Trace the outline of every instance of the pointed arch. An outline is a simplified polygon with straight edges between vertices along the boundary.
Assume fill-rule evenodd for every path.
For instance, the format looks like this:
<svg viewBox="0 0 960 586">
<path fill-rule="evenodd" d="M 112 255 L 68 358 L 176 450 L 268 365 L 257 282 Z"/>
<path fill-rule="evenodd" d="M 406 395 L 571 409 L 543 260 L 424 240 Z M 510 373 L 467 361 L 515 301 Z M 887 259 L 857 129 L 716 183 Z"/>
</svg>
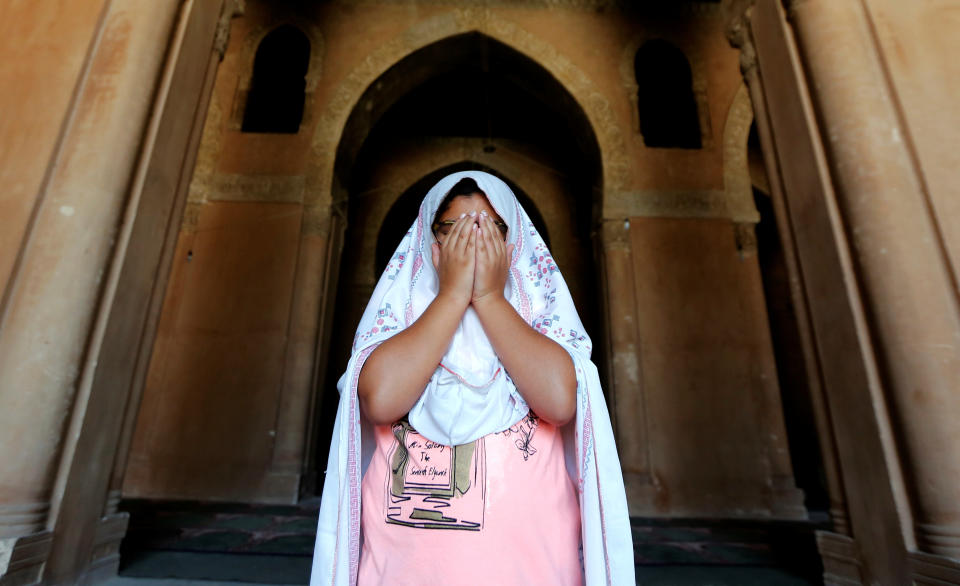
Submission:
<svg viewBox="0 0 960 586">
<path fill-rule="evenodd" d="M 306 80 L 311 54 L 311 43 L 307 36 L 296 26 L 285 24 L 276 28 L 266 35 L 258 46 L 254 60 L 252 81 L 246 102 L 241 130 L 247 132 L 295 133 L 299 131 L 304 112 Z"/>
<path fill-rule="evenodd" d="M 593 89 L 593 84 L 589 77 L 553 46 L 514 24 L 489 13 L 467 8 L 440 15 L 411 27 L 382 45 L 359 64 L 340 85 L 319 118 L 313 144 L 313 160 L 315 164 L 308 180 L 308 192 L 315 196 L 307 202 L 308 208 L 316 205 L 317 211 L 332 203 L 329 199 L 343 188 L 338 183 L 338 167 L 349 161 L 356 148 L 356 130 L 350 128 L 360 120 L 365 120 L 367 125 L 376 112 L 366 109 L 374 105 L 364 97 L 369 89 L 382 91 L 387 85 L 373 86 L 392 68 L 416 52 L 458 35 L 476 33 L 499 43 L 534 63 L 562 89 L 568 103 L 580 111 L 598 159 L 597 184 L 593 186 L 594 210 L 600 212 L 603 192 L 623 189 L 630 169 L 623 137 L 607 99 Z"/>
<path fill-rule="evenodd" d="M 663 39 L 653 39 L 643 44 L 635 53 L 633 61 L 633 71 L 638 89 L 637 102 L 640 130 L 647 147 L 698 149 L 702 147 L 701 130 L 697 103 L 694 92 L 692 70 L 688 58 L 680 48 Z"/>
</svg>

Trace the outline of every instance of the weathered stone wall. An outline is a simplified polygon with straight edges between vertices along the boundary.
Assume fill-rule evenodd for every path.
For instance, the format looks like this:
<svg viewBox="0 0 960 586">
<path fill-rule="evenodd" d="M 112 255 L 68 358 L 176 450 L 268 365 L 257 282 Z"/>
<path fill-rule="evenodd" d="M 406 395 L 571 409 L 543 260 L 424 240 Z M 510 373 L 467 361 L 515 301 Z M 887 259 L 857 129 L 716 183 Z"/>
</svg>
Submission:
<svg viewBox="0 0 960 586">
<path fill-rule="evenodd" d="M 469 159 L 496 169 L 525 190 L 552 229 L 556 258 L 567 275 L 582 275 L 575 297 L 603 305 L 596 328 L 633 514 L 795 517 L 804 514 L 790 472 L 752 230 L 756 221 L 745 142 L 754 110 L 786 254 L 830 490 L 835 532 L 819 534 L 829 583 L 960 583 L 957 555 L 957 267 L 960 245 L 955 169 L 958 0 L 907 3 L 885 0 L 756 1 L 742 62 L 748 91 L 726 37 L 726 18 L 751 2 L 694 3 L 682 16 L 633 10 L 613 2 L 330 2 L 303 12 L 252 0 L 231 28 L 219 1 L 117 2 L 5 3 L 3 53 L 0 137 L 0 211 L 0 582 L 23 583 L 68 583 L 114 571 L 126 519 L 115 511 L 124 479 L 128 496 L 287 501 L 295 500 L 319 435 L 316 387 L 337 369 L 333 314 L 356 311 L 375 277 L 369 245 L 393 199 L 423 175 Z M 364 182 L 345 182 L 376 117 L 412 87 L 375 85 L 391 67 L 425 46 L 474 31 L 529 57 L 562 87 L 599 149 L 590 215 L 568 210 L 572 195 L 558 166 L 535 147 L 455 138 L 420 144 L 387 144 Z M 632 54 L 649 38 L 665 38 L 682 49 L 690 61 L 704 149 L 646 149 L 639 128 Z M 281 23 L 295 23 L 312 42 L 304 125 L 297 135 L 254 135 L 239 132 L 256 47 L 266 33 Z M 338 291 L 357 291 L 353 308 L 332 307 Z M 563 241 L 563 231 L 592 234 L 595 240 Z M 423 64 L 409 84 L 430 78 L 430 63 Z"/>
<path fill-rule="evenodd" d="M 316 318 L 324 299 L 338 294 L 331 285 L 339 274 L 342 304 L 337 314 L 358 317 L 378 276 L 373 272 L 373 251 L 385 215 L 395 199 L 422 176 L 464 160 L 487 165 L 514 181 L 533 199 L 553 235 L 556 257 L 577 299 L 592 304 L 619 297 L 634 280 L 649 293 L 628 299 L 633 322 L 608 313 L 591 332 L 612 354 L 596 358 L 610 364 L 608 389 L 622 443 L 633 512 L 640 515 L 763 516 L 797 517 L 806 514 L 793 486 L 756 255 L 750 249 L 752 226 L 757 221 L 747 163 L 747 134 L 753 115 L 738 69 L 737 51 L 729 47 L 720 6 L 681 11 L 679 14 L 600 13 L 579 7 L 335 2 L 301 12 L 250 2 L 243 17 L 233 21 L 231 43 L 219 71 L 144 396 L 123 493 L 134 496 L 290 501 L 295 500 L 305 416 L 314 393 L 309 376 L 295 376 L 316 359 L 311 343 L 289 346 L 286 331 L 296 327 L 321 340 L 332 335 L 320 356 L 329 356 L 328 371 L 343 369 L 341 347 L 351 340 L 353 323 L 331 333 L 334 323 Z M 559 81 L 586 118 L 600 150 L 600 175 L 591 194 L 564 193 L 564 168 L 535 154 L 537 145 L 484 149 L 497 141 L 443 139 L 425 144 L 379 144 L 379 163 L 367 163 L 359 188 L 337 184 L 367 135 L 346 124 L 355 107 L 381 112 L 410 89 L 391 85 L 376 96 L 382 103 L 357 102 L 386 70 L 416 50 L 459 33 L 478 31 L 532 59 Z M 693 74 L 704 149 L 647 149 L 639 132 L 637 93 L 646 80 L 635 80 L 632 56 L 646 39 L 664 38 L 685 51 Z M 298 135 L 239 132 L 257 44 L 275 26 L 292 22 L 311 40 L 305 115 Z M 598 284 L 595 260 L 608 244 L 563 236 L 590 232 L 603 223 L 629 220 L 635 259 Z M 318 252 L 315 264 L 303 264 L 299 246 L 313 233 L 343 271 L 313 281 L 314 290 L 300 290 L 303 273 L 323 274 L 335 265 Z M 351 211 L 343 256 L 329 246 L 332 203 L 348 197 Z M 732 426 L 714 416 L 719 396 L 749 414 Z M 668 329 L 656 325 L 664 315 L 674 315 L 685 343 L 671 344 Z M 575 213 L 574 197 L 590 197 L 601 216 Z M 703 270 L 706 259 L 725 259 L 700 283 L 682 277 Z M 736 307 L 723 321 L 690 317 Z M 679 295 L 671 283 L 685 282 L 703 294 Z M 286 466 L 270 453 L 275 445 L 288 446 Z M 603 337 L 636 340 L 628 346 L 603 344 Z M 319 301 L 295 308 L 294 292 Z M 697 460 L 721 462 L 716 468 L 685 465 Z M 430 77 L 430 62 L 419 63 L 424 81 Z M 301 417 L 276 415 L 287 405 Z M 181 445 L 199 446 L 184 460 Z M 699 421 L 697 434 L 689 433 L 685 422 Z M 661 305 L 671 297 L 676 311 Z M 694 348 L 699 368 L 690 365 Z"/>
</svg>

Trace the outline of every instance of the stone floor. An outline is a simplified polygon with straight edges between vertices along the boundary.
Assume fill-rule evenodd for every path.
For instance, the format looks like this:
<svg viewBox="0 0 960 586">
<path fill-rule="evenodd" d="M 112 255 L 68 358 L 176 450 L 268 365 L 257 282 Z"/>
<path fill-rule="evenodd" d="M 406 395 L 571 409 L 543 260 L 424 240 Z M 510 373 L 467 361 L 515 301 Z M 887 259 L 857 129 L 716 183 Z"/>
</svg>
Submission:
<svg viewBox="0 0 960 586">
<path fill-rule="evenodd" d="M 218 586 L 244 584 L 308 584 L 315 537 L 318 502 L 309 501 L 297 506 L 180 503 L 123 502 L 122 507 L 131 514 L 131 522 L 120 552 L 120 575 L 106 583 L 110 586 Z M 719 521 L 683 519 L 631 519 L 638 584 L 654 586 L 806 586 L 819 583 L 822 571 L 812 532 L 825 526 L 826 515 L 803 522 L 747 521 Z"/>
<path fill-rule="evenodd" d="M 239 584 L 292 585 L 307 584 L 309 577 L 309 561 L 289 556 L 250 556 L 239 564 L 235 555 L 192 554 L 183 552 L 172 554 L 168 552 L 161 555 L 144 555 L 134 563 L 128 563 L 119 576 L 105 582 L 106 586 L 235 586 Z M 810 586 L 816 583 L 781 568 L 757 566 L 727 566 L 661 565 L 661 566 L 637 566 L 637 584 L 648 586 Z M 201 579 L 206 575 L 219 578 L 214 580 Z M 176 578 L 162 576 L 181 576 Z"/>
<path fill-rule="evenodd" d="M 650 567 L 637 568 L 637 584 L 647 586 L 809 586 L 813 583 L 774 568 L 679 566 Z M 105 586 L 238 586 L 238 581 L 217 581 L 182 579 L 140 578 L 125 576 L 118 576 L 104 583 Z M 257 582 L 268 586 L 286 584 L 282 582 L 270 583 Z"/>
</svg>

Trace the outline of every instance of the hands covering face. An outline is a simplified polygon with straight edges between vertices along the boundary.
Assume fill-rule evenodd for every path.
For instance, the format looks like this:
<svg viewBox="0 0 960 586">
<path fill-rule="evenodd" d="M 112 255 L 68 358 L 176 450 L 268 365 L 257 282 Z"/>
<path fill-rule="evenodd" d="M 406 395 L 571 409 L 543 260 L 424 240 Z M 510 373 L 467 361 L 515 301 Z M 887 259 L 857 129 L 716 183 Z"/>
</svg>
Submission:
<svg viewBox="0 0 960 586">
<path fill-rule="evenodd" d="M 441 246 L 437 243 L 432 243 L 432 261 L 439 274 L 440 294 L 450 295 L 466 303 L 473 303 L 495 296 L 502 296 L 513 251 L 514 245 L 505 243 L 492 218 L 484 211 L 473 215 L 463 214 L 453 225 Z"/>
</svg>

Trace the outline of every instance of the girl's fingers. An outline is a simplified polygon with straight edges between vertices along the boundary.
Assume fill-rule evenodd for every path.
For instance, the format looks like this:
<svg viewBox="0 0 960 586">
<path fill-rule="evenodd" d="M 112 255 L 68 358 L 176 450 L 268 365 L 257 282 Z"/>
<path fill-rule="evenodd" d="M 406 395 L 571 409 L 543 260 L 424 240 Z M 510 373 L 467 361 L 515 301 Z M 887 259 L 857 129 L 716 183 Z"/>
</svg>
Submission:
<svg viewBox="0 0 960 586">
<path fill-rule="evenodd" d="M 499 235 L 499 231 L 490 216 L 486 216 L 486 222 L 485 233 L 488 246 L 488 254 L 492 265 L 495 264 L 499 255 L 499 244 L 500 240 Z"/>
<path fill-rule="evenodd" d="M 465 215 L 460 217 L 451 230 L 449 240 L 449 248 L 448 252 L 451 257 L 462 258 L 468 242 L 470 238 L 470 217 Z"/>
<path fill-rule="evenodd" d="M 460 239 L 460 235 L 466 220 L 467 216 L 464 214 L 455 222 L 449 233 L 445 247 L 449 247 L 448 250 L 455 251 Z"/>
<path fill-rule="evenodd" d="M 491 223 L 494 230 L 496 230 L 496 236 L 495 240 L 497 243 L 498 250 L 498 254 L 505 256 L 506 250 L 506 244 L 499 230 L 491 219 Z M 507 259 L 507 264 L 509 264 L 509 259 Z"/>
<path fill-rule="evenodd" d="M 500 236 L 499 230 L 490 216 L 485 216 L 489 241 L 494 255 L 496 257 L 502 257 L 504 252 L 503 242 Z"/>
<path fill-rule="evenodd" d="M 465 259 L 469 265 L 470 261 L 474 260 L 476 247 L 478 238 L 477 233 L 477 227 L 475 223 L 470 226 L 471 233 L 467 238 L 464 248 L 462 252 L 465 256 Z"/>
<path fill-rule="evenodd" d="M 467 222 L 468 226 L 463 229 L 469 231 L 468 238 L 463 243 L 463 245 L 460 249 L 460 254 L 465 255 L 469 252 L 472 259 L 474 252 L 474 248 L 477 244 L 477 222 L 476 213 L 472 216 L 468 216 L 464 218 Z"/>
<path fill-rule="evenodd" d="M 490 229 L 486 221 L 487 216 L 481 213 L 480 218 L 480 226 L 476 227 L 480 235 L 479 239 L 482 243 L 484 255 L 490 255 Z"/>
<path fill-rule="evenodd" d="M 477 228 L 477 255 L 480 256 L 481 255 L 486 256 L 488 252 L 488 245 L 486 233 L 482 224 Z M 481 221 L 482 223 L 482 216 Z"/>
<path fill-rule="evenodd" d="M 458 239 L 455 244 L 455 252 L 462 257 L 469 246 L 472 235 L 473 218 L 469 214 L 460 219 L 461 223 L 458 229 Z"/>
</svg>

